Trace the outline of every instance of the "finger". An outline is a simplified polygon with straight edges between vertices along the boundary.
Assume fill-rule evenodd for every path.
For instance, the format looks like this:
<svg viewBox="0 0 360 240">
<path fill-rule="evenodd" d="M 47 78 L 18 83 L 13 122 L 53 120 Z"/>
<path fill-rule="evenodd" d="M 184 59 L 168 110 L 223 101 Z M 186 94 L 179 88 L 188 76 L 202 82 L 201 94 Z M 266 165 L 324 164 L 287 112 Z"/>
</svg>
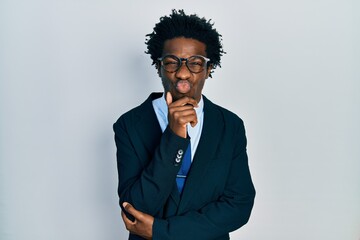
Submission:
<svg viewBox="0 0 360 240">
<path fill-rule="evenodd" d="M 197 121 L 197 117 L 192 114 L 188 115 L 184 115 L 178 118 L 177 121 L 180 125 L 186 125 L 187 123 L 194 124 L 195 124 L 194 126 L 196 125 Z"/>
<path fill-rule="evenodd" d="M 131 231 L 133 227 L 135 224 L 135 222 L 133 222 L 129 219 L 127 218 L 126 214 L 122 211 L 121 210 L 121 215 L 124 223 L 127 230 Z"/>
<path fill-rule="evenodd" d="M 171 111 L 170 113 L 174 120 L 180 119 L 180 118 L 189 116 L 193 116 L 195 118 L 197 117 L 196 113 L 194 109 L 186 109 L 188 110 L 178 111 Z"/>
<path fill-rule="evenodd" d="M 167 92 L 166 95 L 166 102 L 168 106 L 172 103 L 172 96 L 170 92 Z"/>
<path fill-rule="evenodd" d="M 185 97 L 181 98 L 171 104 L 173 106 L 186 106 L 184 105 L 189 104 L 192 105 L 194 107 L 198 107 L 198 104 L 196 100 L 192 98 L 188 97 Z"/>
<path fill-rule="evenodd" d="M 133 221 L 130 220 L 123 211 L 121 211 L 121 215 L 123 220 L 126 224 L 132 224 L 132 225 L 136 223 L 136 219 Z"/>
<path fill-rule="evenodd" d="M 197 117 L 196 120 L 190 122 L 190 124 L 193 128 L 194 127 L 196 126 L 198 122 Z"/>
<path fill-rule="evenodd" d="M 189 111 L 194 111 L 195 113 L 194 107 L 191 105 L 187 105 L 183 106 L 170 106 L 169 109 L 169 113 L 171 114 L 175 112 L 180 112 L 187 111 L 191 110 Z"/>
<path fill-rule="evenodd" d="M 125 203 L 124 201 L 123 206 L 128 213 L 132 215 L 135 219 L 136 220 L 134 221 L 139 220 L 143 217 L 143 213 L 142 212 L 135 209 L 130 203 L 126 202 Z"/>
</svg>

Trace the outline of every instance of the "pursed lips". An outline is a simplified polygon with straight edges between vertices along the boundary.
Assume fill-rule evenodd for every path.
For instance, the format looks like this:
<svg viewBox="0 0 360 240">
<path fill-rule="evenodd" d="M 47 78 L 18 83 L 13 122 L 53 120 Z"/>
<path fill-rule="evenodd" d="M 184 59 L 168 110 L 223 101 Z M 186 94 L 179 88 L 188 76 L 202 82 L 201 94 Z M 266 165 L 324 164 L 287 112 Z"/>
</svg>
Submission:
<svg viewBox="0 0 360 240">
<path fill-rule="evenodd" d="M 190 92 L 192 86 L 190 82 L 187 80 L 180 80 L 176 82 L 175 86 L 176 90 L 180 93 L 185 94 L 189 92 Z"/>
</svg>

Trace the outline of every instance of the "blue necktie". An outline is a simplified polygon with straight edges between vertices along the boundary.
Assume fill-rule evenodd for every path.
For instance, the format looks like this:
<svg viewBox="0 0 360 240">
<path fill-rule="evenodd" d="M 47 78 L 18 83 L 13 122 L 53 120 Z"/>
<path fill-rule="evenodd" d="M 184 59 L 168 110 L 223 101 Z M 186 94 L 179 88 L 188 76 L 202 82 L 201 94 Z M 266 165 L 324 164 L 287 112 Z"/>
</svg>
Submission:
<svg viewBox="0 0 360 240">
<path fill-rule="evenodd" d="M 191 144 L 189 144 L 184 156 L 183 159 L 181 167 L 177 175 L 177 176 L 176 180 L 179 193 L 182 193 L 183 187 L 186 180 L 187 175 L 191 165 Z"/>
</svg>

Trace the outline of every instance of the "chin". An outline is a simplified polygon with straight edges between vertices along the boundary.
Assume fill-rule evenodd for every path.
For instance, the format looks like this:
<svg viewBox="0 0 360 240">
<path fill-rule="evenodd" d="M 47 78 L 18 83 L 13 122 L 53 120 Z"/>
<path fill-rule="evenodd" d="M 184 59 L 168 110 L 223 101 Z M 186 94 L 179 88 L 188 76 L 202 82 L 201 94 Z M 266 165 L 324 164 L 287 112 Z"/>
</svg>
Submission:
<svg viewBox="0 0 360 240">
<path fill-rule="evenodd" d="M 184 97 L 187 97 L 195 99 L 194 97 L 195 96 L 189 93 L 184 94 L 182 93 L 175 93 L 177 94 L 172 97 L 177 100 Z"/>
<path fill-rule="evenodd" d="M 173 102 L 178 100 L 185 96 L 186 95 L 180 94 L 177 93 L 175 96 L 173 93 L 172 98 L 173 96 Z"/>
</svg>

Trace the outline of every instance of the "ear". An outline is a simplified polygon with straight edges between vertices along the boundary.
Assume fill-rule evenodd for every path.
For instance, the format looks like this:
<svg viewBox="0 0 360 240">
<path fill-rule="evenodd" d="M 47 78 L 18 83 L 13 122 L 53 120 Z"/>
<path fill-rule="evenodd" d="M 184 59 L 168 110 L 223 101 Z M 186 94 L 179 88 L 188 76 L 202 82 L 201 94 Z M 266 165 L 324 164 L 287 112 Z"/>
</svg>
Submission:
<svg viewBox="0 0 360 240">
<path fill-rule="evenodd" d="M 210 64 L 207 69 L 206 75 L 206 79 L 210 76 L 211 78 L 211 72 L 213 68 L 213 64 Z"/>
<path fill-rule="evenodd" d="M 158 72 L 159 77 L 162 77 L 161 72 L 161 67 L 159 62 L 158 61 L 155 63 L 155 67 L 157 70 L 157 74 Z"/>
</svg>

